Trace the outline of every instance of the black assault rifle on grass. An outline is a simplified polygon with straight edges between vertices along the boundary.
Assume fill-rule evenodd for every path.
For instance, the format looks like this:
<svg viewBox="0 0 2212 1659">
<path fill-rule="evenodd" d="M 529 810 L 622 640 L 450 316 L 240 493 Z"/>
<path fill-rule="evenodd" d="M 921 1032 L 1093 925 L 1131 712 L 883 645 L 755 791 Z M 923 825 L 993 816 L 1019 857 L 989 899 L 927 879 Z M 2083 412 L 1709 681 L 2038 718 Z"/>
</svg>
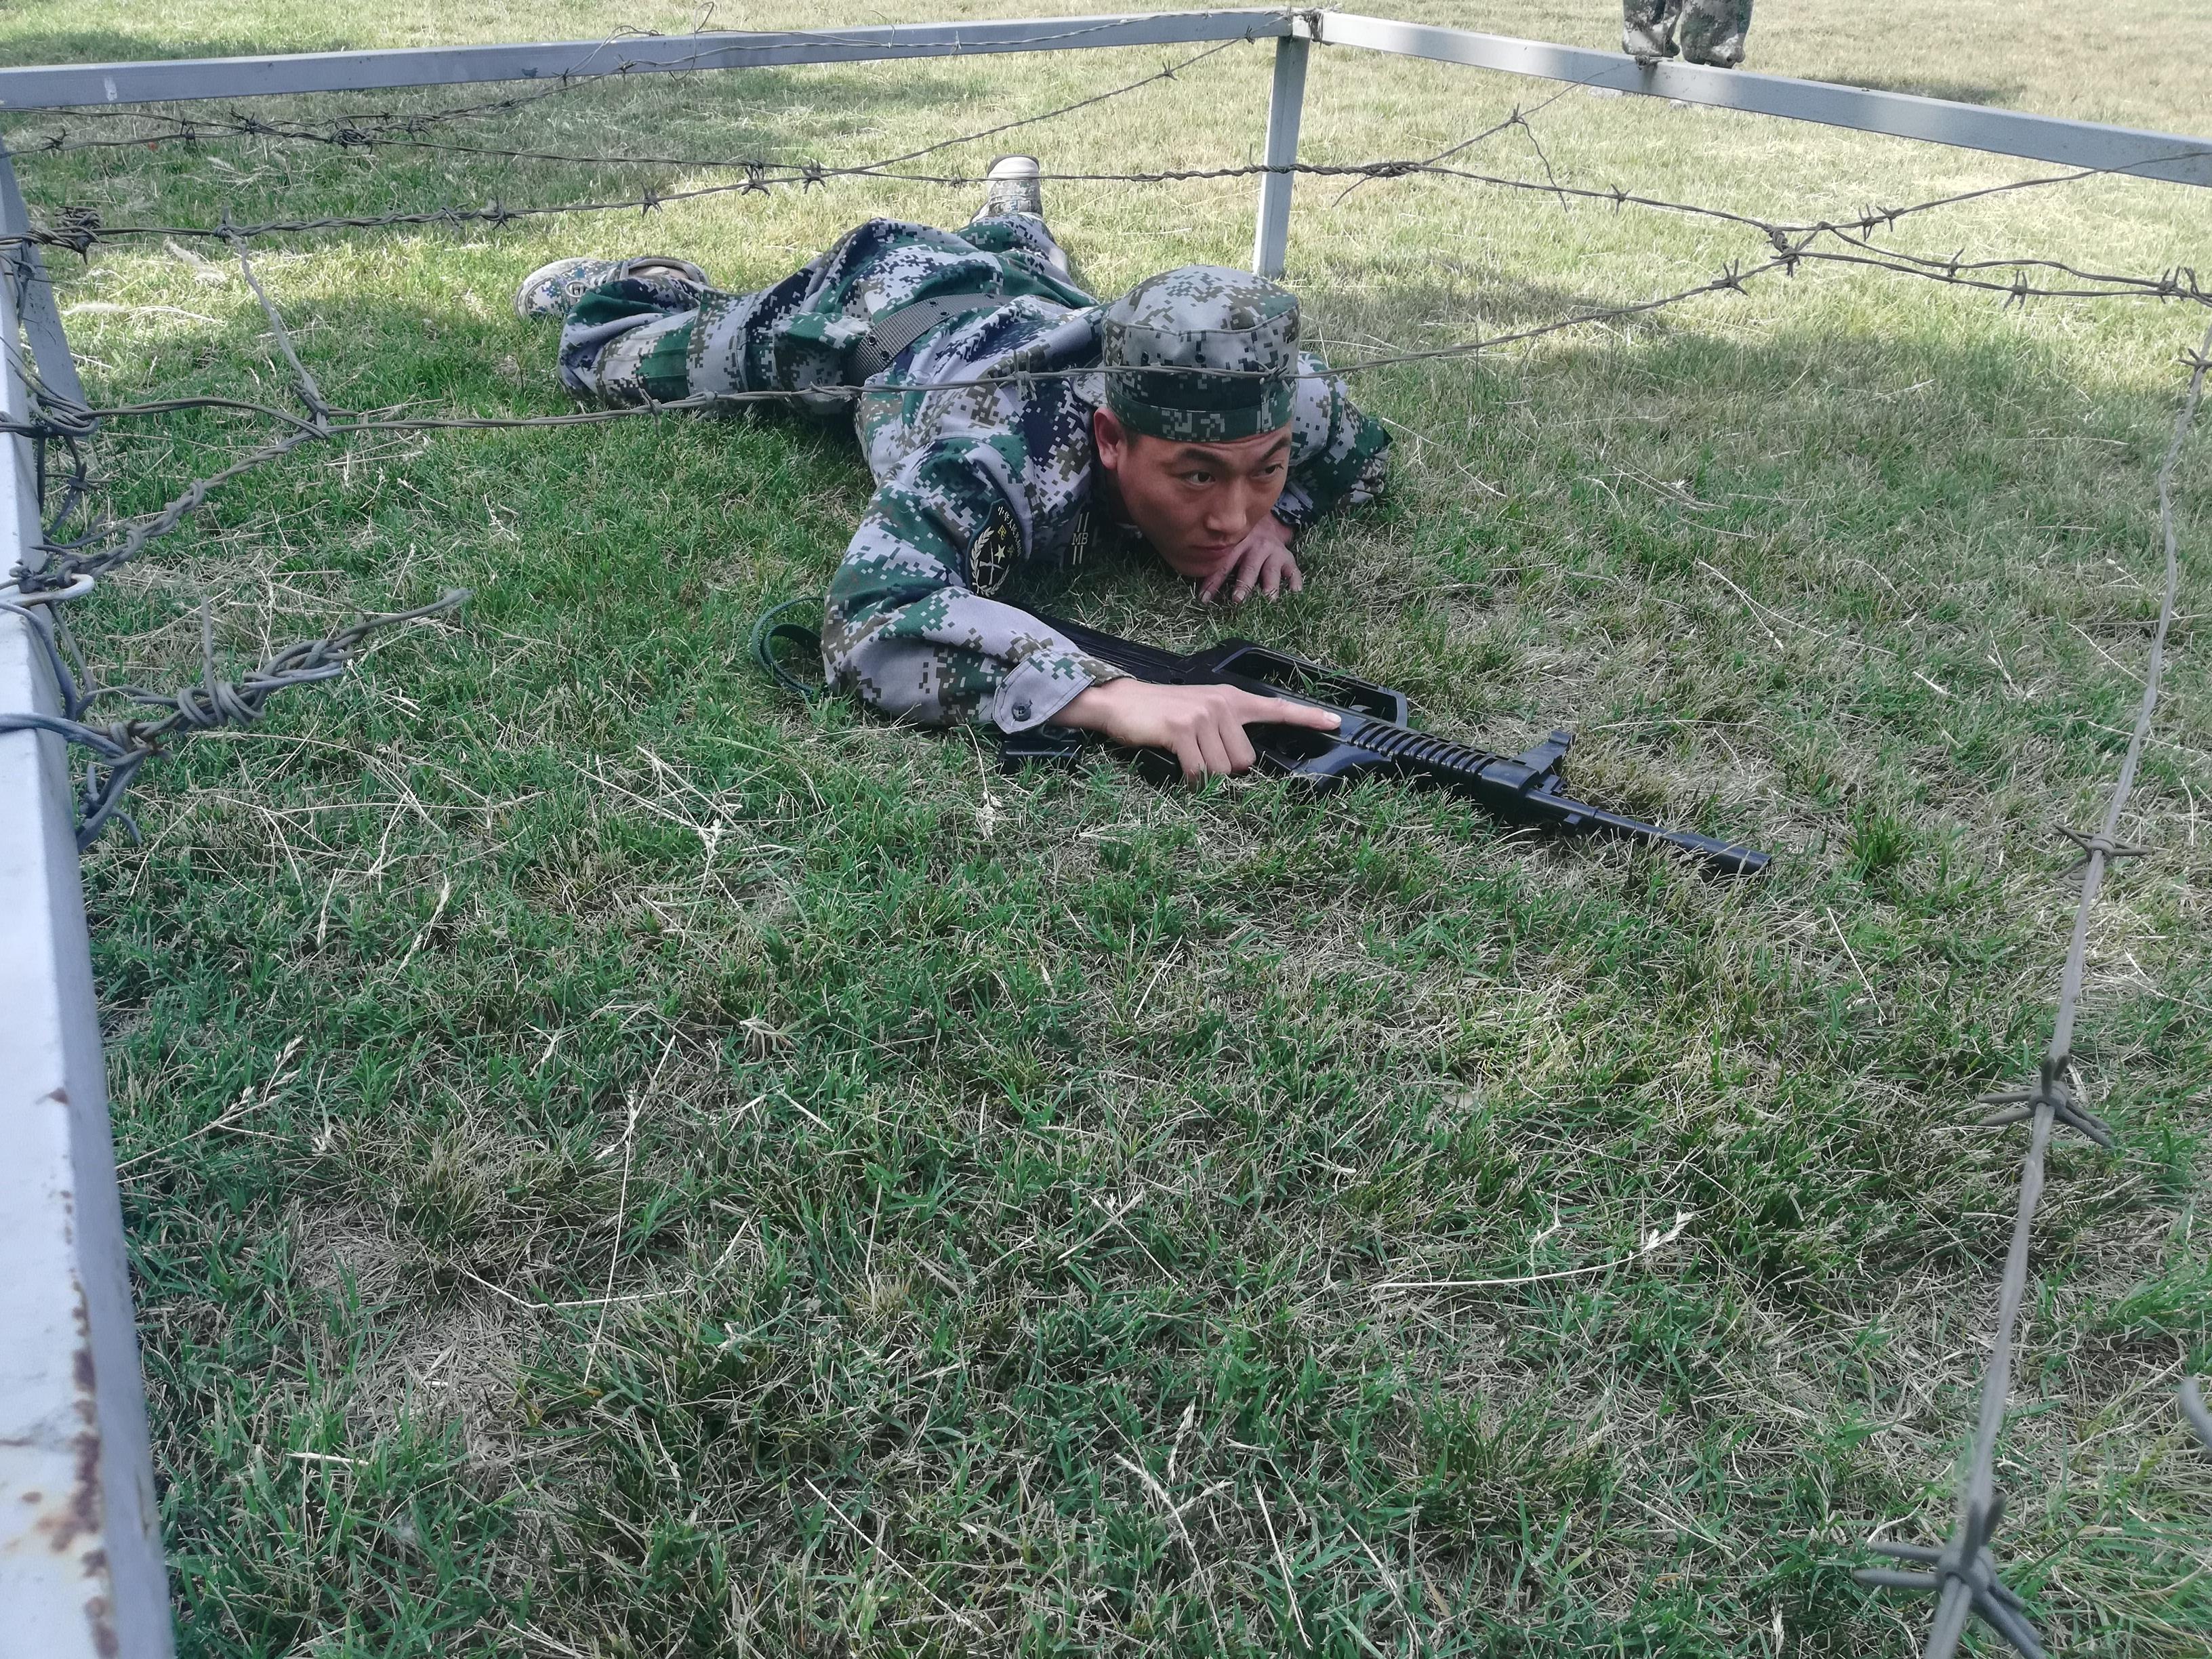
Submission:
<svg viewBox="0 0 2212 1659">
<path fill-rule="evenodd" d="M 1186 656 L 1041 615 L 1042 620 L 1086 652 L 1146 682 L 1180 685 L 1218 684 L 1329 709 L 1341 722 L 1334 733 L 1291 726 L 1254 725 L 1247 729 L 1261 771 L 1332 786 L 1376 775 L 1437 786 L 1473 801 L 1507 823 L 1571 833 L 1607 833 L 1681 849 L 1720 874 L 1756 874 L 1771 861 L 1765 852 L 1686 831 L 1670 830 L 1565 795 L 1559 769 L 1574 739 L 1571 732 L 1555 731 L 1547 741 L 1516 757 L 1503 756 L 1411 729 L 1404 695 L 1340 671 L 1236 638 Z M 1044 725 L 1006 736 L 1000 753 L 1009 769 L 1041 763 L 1070 763 L 1090 745 L 1091 734 L 1071 728 Z M 1153 770 L 1173 763 L 1160 751 L 1145 750 Z"/>
</svg>

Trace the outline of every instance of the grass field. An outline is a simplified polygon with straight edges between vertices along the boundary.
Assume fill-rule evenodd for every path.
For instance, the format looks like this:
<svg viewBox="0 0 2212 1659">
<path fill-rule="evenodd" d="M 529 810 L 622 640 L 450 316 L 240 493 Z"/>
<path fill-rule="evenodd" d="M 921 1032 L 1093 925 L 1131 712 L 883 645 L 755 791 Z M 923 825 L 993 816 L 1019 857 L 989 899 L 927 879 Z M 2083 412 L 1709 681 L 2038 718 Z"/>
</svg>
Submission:
<svg viewBox="0 0 2212 1659">
<path fill-rule="evenodd" d="M 185 1655 L 1164 1653 L 1831 1655 L 1909 1652 L 1928 1608 L 1853 1586 L 1863 1537 L 1940 1538 L 1987 1345 L 2021 1141 L 1972 1129 L 1973 1096 L 2033 1072 L 2074 897 L 2058 826 L 2087 827 L 2118 764 L 2156 601 L 2153 483 L 2202 311 L 2130 301 L 2016 307 L 1877 273 L 1814 272 L 1519 349 L 1361 375 L 1357 392 L 1400 434 L 1388 504 L 1313 538 L 1303 598 L 1225 618 L 1133 561 L 1055 602 L 1176 645 L 1246 630 L 1403 687 L 1431 726 L 1507 745 L 1576 726 L 1575 782 L 1620 807 L 1773 848 L 1769 876 L 1723 885 L 1657 856 L 1512 838 L 1453 802 L 1379 787 L 1314 799 L 1261 781 L 1163 793 L 1119 769 L 1008 779 L 978 744 L 783 702 L 748 665 L 745 629 L 768 602 L 821 590 L 866 497 L 849 441 L 782 417 L 691 418 L 312 447 L 240 483 L 78 610 L 78 631 L 109 678 L 195 678 L 204 603 L 229 665 L 351 614 L 476 589 L 460 619 L 386 639 L 355 675 L 152 764 L 136 798 L 144 844 L 112 835 L 85 862 L 173 1589 Z M 2080 1070 L 2122 1146 L 2055 1153 L 2005 1452 L 2006 1559 L 2057 1654 L 2176 1656 L 2212 1648 L 2212 1468 L 2172 1408 L 2183 1368 L 2212 1366 L 2212 1254 L 2194 1226 L 2212 1111 L 2211 787 L 2212 432 L 2178 476 L 2185 583 L 2157 738 L 2094 939 Z M 274 239 L 256 262 L 326 394 L 346 407 L 557 412 L 550 332 L 514 320 L 515 281 L 562 252 L 684 253 L 733 289 L 768 283 L 872 213 L 959 222 L 969 191 L 854 181 L 617 216 Z M 1764 246 L 1739 230 L 1414 179 L 1340 191 L 1300 181 L 1289 274 L 1338 356 L 1437 344 L 1688 286 Z M 857 160 L 1039 112 L 1158 68 L 1146 51 L 610 82 L 448 131 L 556 150 Z M 2212 14 L 2181 0 L 1854 9 L 1761 0 L 1751 65 L 2154 127 L 2200 131 Z M 125 223 L 568 199 L 708 183 L 706 172 L 222 140 L 23 158 L 27 195 Z M 1796 218 L 1850 213 L 2037 172 L 1993 158 L 1571 90 L 1531 118 L 1559 176 Z M 31 0 L 0 15 L 7 62 L 573 36 L 693 23 L 688 7 Z M 55 262 L 70 333 L 96 397 L 289 393 L 258 306 L 224 259 L 150 241 Z M 1899 226 L 1895 246 L 2212 270 L 2204 195 L 2104 180 L 1990 199 Z M 1258 155 L 1270 60 L 1247 46 L 1023 139 L 1061 171 L 1236 164 Z M 1305 159 L 1355 161 L 1438 150 L 1559 88 L 1322 50 L 1310 82 Z M 1249 258 L 1253 186 L 1056 186 L 1053 216 L 1097 292 L 1183 261 Z M 117 424 L 93 451 L 103 503 L 143 512 L 256 437 L 236 416 Z M 1606 46 L 1607 7 L 1510 3 L 1477 15 L 1423 0 L 1395 13 Z M 452 91 L 277 105 L 301 118 L 467 102 Z M 9 144 L 116 130 L 89 117 L 11 117 Z M 1528 136 L 1508 130 L 1472 154 L 1501 172 L 1540 172 Z M 738 27 L 830 21 L 781 3 L 714 13 Z M 1467 1291 L 1382 1289 L 1433 1278 L 1534 1280 Z"/>
</svg>

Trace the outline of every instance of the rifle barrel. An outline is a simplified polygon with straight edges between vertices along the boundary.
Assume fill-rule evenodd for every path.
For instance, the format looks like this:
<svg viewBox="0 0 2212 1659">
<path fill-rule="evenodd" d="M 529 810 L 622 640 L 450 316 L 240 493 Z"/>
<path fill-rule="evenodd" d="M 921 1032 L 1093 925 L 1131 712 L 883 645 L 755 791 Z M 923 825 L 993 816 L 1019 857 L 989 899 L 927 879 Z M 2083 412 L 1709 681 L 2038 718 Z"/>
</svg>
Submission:
<svg viewBox="0 0 2212 1659">
<path fill-rule="evenodd" d="M 1594 826 L 1623 836 L 1663 843 L 1698 856 L 1720 873 L 1749 875 L 1763 872 L 1772 860 L 1769 853 L 1686 830 L 1668 830 L 1638 819 L 1577 803 L 1580 810 Z"/>
</svg>

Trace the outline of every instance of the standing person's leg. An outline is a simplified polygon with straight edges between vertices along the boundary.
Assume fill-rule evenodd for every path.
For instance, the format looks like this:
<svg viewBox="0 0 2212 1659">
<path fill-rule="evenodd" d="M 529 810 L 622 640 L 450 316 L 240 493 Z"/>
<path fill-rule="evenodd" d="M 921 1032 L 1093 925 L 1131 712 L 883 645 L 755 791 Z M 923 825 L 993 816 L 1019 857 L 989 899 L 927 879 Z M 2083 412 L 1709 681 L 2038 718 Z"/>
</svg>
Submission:
<svg viewBox="0 0 2212 1659">
<path fill-rule="evenodd" d="M 1624 0 L 1622 50 L 1645 64 L 1677 55 L 1676 30 L 1684 0 Z"/>
<path fill-rule="evenodd" d="M 1680 49 L 1686 62 L 1728 69 L 1738 66 L 1744 58 L 1753 0 L 1685 0 L 1677 31 Z"/>
</svg>

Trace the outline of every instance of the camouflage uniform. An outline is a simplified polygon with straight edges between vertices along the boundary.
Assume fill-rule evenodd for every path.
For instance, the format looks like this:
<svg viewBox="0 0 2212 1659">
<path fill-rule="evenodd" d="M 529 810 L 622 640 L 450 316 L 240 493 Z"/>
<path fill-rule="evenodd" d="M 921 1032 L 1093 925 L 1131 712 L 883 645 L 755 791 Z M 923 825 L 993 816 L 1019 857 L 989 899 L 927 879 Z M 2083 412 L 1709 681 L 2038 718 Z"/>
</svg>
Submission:
<svg viewBox="0 0 2212 1659">
<path fill-rule="evenodd" d="M 735 295 L 649 276 L 611 282 L 585 295 L 564 325 L 559 372 L 572 390 L 616 404 L 769 390 L 829 412 L 851 401 L 833 389 L 865 386 L 854 420 L 878 489 L 831 582 L 823 636 L 825 675 L 884 714 L 932 724 L 975 719 L 1012 732 L 1046 722 L 1087 686 L 1118 675 L 1023 611 L 992 599 L 1009 580 L 1072 571 L 1092 539 L 1093 410 L 1117 387 L 1109 401 L 1135 429 L 1207 441 L 1291 426 L 1290 477 L 1276 514 L 1295 527 L 1333 507 L 1369 500 L 1382 486 L 1387 436 L 1314 356 L 1296 353 L 1296 300 L 1251 275 L 1198 266 L 1165 274 L 1107 307 L 1070 283 L 1063 255 L 1040 219 L 1009 213 L 952 232 L 884 219 L 864 223 L 800 270 L 767 290 Z M 871 350 L 900 337 L 899 310 L 927 300 L 975 307 L 933 320 L 871 376 Z M 1101 356 L 1119 350 L 1146 374 L 1104 374 Z M 1188 313 L 1211 325 L 1178 335 L 1176 319 Z M 983 386 L 946 384 L 1027 374 Z M 1191 370 L 1243 370 L 1230 378 Z"/>
<path fill-rule="evenodd" d="M 1624 0 L 1623 50 L 1645 62 L 1680 55 L 1690 63 L 1726 68 L 1736 67 L 1743 59 L 1753 0 Z"/>
</svg>

